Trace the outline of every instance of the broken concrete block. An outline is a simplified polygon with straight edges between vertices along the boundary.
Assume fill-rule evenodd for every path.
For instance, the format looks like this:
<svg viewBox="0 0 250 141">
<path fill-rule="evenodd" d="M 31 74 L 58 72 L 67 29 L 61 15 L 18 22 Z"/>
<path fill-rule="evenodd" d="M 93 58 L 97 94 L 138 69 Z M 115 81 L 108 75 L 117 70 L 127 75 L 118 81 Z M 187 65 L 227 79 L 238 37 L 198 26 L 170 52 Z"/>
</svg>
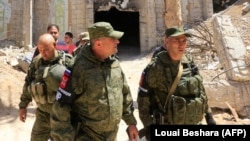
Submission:
<svg viewBox="0 0 250 141">
<path fill-rule="evenodd" d="M 250 10 L 250 4 L 248 2 L 244 2 L 246 3 L 243 3 L 243 6 L 242 11 L 246 13 L 247 12 Z"/>
<path fill-rule="evenodd" d="M 32 60 L 33 54 L 35 52 L 30 52 L 22 58 L 20 59 L 18 59 L 18 64 L 21 69 L 26 73 L 27 73 L 28 69 L 29 66 Z"/>
<path fill-rule="evenodd" d="M 230 70 L 226 72 L 228 79 L 238 81 L 249 81 L 250 79 L 250 70 L 247 63 L 245 61 L 245 56 L 247 52 L 242 39 L 236 28 L 235 28 L 231 22 L 231 20 L 230 16 L 222 15 L 220 15 L 215 17 L 213 23 L 214 39 L 214 43 L 218 53 L 218 55 L 220 62 L 225 70 Z"/>
<path fill-rule="evenodd" d="M 217 81 L 209 82 L 204 82 L 204 86 L 209 100 L 209 105 L 212 107 L 228 108 L 225 102 L 228 102 L 236 111 L 240 117 L 245 117 L 250 118 L 250 86 L 250 82 L 239 82 L 227 80 L 221 80 Z"/>
</svg>

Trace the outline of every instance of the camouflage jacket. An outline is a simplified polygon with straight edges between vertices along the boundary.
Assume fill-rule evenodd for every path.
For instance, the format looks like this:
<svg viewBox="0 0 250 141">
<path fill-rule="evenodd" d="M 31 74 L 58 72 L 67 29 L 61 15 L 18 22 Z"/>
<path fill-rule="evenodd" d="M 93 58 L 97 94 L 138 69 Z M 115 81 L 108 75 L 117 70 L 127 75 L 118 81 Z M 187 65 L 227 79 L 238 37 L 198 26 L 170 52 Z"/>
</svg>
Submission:
<svg viewBox="0 0 250 141">
<path fill-rule="evenodd" d="M 23 87 L 23 91 L 21 96 L 20 99 L 19 108 L 26 108 L 33 98 L 36 102 L 39 108 L 44 111 L 49 112 L 50 112 L 52 103 L 54 102 L 56 93 L 59 86 L 59 83 L 64 70 L 69 63 L 72 56 L 69 54 L 65 53 L 62 51 L 58 51 L 58 57 L 57 55 L 54 59 L 47 61 L 43 60 L 40 54 L 33 58 L 28 70 Z M 37 93 L 32 92 L 31 87 L 32 84 L 42 84 L 39 86 L 43 86 L 41 91 L 38 96 Z M 43 101 L 39 100 L 35 99 L 36 97 L 42 97 Z"/>
<path fill-rule="evenodd" d="M 70 123 L 71 119 L 70 114 L 71 110 L 77 114 L 82 125 L 81 128 L 86 134 L 96 141 L 103 140 L 111 140 L 107 132 L 113 132 L 116 134 L 121 119 L 123 119 L 127 125 L 136 124 L 136 120 L 133 115 L 132 98 L 131 93 L 124 74 L 118 60 L 115 56 L 111 56 L 104 61 L 100 61 L 99 59 L 95 58 L 91 50 L 90 43 L 89 45 L 82 48 L 81 53 L 75 56 L 75 60 L 67 86 L 63 91 L 65 94 L 60 95 L 57 102 L 53 106 L 52 136 L 55 141 L 60 140 L 70 140 L 72 134 L 73 128 Z M 60 102 L 66 95 L 69 97 L 65 99 L 70 99 L 75 94 L 75 98 L 70 102 Z"/>
<path fill-rule="evenodd" d="M 139 116 L 145 128 L 146 127 L 150 125 L 154 123 L 153 122 L 152 116 L 154 111 L 159 111 L 163 109 L 159 109 L 159 102 L 162 108 L 165 104 L 169 89 L 170 89 L 173 82 L 176 76 L 177 76 L 178 70 L 179 61 L 177 62 L 173 62 L 170 58 L 167 52 L 168 51 L 162 51 L 155 56 L 144 70 L 141 77 L 137 100 L 138 104 L 139 112 Z M 211 109 L 208 105 L 208 103 L 203 85 L 201 79 L 199 86 L 197 85 L 198 90 L 194 88 L 199 94 L 201 93 L 203 94 L 205 98 L 204 103 L 204 113 L 211 113 Z M 191 61 L 187 64 L 186 64 L 184 59 L 182 57 L 183 70 L 187 69 L 191 70 L 193 68 L 197 68 L 192 59 L 191 57 L 190 59 Z M 180 81 L 173 95 L 177 95 L 178 96 L 181 90 L 181 87 L 179 87 Z M 200 74 L 199 74 L 198 70 L 195 70 L 196 75 L 200 78 L 201 78 Z M 168 111 L 168 107 L 167 106 L 164 110 Z M 156 100 L 155 95 L 157 95 L 158 101 Z M 182 74 L 182 78 L 183 76 L 185 72 L 183 72 Z M 186 66 L 190 65 L 193 67 Z M 186 89 L 186 87 L 182 88 Z M 188 90 L 184 90 L 187 91 L 188 94 Z M 182 113 L 178 113 L 176 114 L 180 114 Z M 167 114 L 167 111 L 166 113 L 163 114 Z"/>
</svg>

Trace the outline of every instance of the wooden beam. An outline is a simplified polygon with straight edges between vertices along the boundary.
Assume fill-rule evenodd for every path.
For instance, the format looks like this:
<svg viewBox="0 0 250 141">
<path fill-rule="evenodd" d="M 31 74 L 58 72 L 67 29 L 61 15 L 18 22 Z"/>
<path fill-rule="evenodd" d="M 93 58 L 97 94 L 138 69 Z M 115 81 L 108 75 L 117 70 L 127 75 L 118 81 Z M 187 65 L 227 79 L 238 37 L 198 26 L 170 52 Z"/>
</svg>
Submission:
<svg viewBox="0 0 250 141">
<path fill-rule="evenodd" d="M 232 107 L 227 101 L 225 102 L 226 104 L 229 108 L 233 116 L 237 123 L 240 123 L 240 121 L 237 113 L 235 109 L 233 108 Z"/>
</svg>

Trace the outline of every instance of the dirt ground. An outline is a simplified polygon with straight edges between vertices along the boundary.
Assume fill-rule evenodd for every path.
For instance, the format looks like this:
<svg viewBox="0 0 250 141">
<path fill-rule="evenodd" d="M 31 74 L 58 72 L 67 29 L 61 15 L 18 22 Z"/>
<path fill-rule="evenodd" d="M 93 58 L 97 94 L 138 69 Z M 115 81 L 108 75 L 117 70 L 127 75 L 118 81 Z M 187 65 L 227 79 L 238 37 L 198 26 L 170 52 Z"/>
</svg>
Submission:
<svg viewBox="0 0 250 141">
<path fill-rule="evenodd" d="M 28 141 L 30 138 L 31 129 L 35 118 L 34 113 L 36 107 L 36 103 L 30 103 L 28 110 L 28 115 L 27 119 L 25 123 L 20 122 L 18 118 L 18 105 L 20 96 L 22 92 L 22 87 L 24 83 L 24 79 L 26 74 L 18 69 L 7 64 L 8 58 L 10 56 L 5 56 L 0 53 L 0 118 L 0 136 L 2 140 L 7 141 Z M 128 82 L 130 86 L 134 101 L 137 99 L 137 95 L 138 85 L 141 73 L 143 69 L 149 61 L 151 57 L 151 53 L 147 54 L 135 54 L 132 52 L 127 52 L 120 55 L 121 64 L 124 71 L 126 75 Z M 242 35 L 246 46 L 250 45 L 250 40 L 249 34 L 243 34 L 245 33 L 249 33 L 249 29 L 250 14 L 246 13 L 242 14 L 241 11 L 242 7 L 242 3 L 247 1 L 250 2 L 250 0 L 241 0 L 241 2 L 223 13 L 232 15 L 232 22 L 237 25 L 239 31 Z M 223 109 L 213 108 L 213 114 L 216 121 L 218 125 L 227 124 L 250 124 L 250 119 L 240 119 L 237 123 L 229 109 Z M 120 129 L 118 133 L 118 141 L 129 141 L 125 130 L 127 126 L 122 120 L 120 124 Z M 214 70 L 201 70 L 201 74 L 203 75 L 205 80 L 210 80 L 219 73 Z M 137 119 L 138 123 L 138 129 L 144 128 L 143 127 L 138 116 L 138 111 L 136 108 L 134 113 Z"/>
</svg>

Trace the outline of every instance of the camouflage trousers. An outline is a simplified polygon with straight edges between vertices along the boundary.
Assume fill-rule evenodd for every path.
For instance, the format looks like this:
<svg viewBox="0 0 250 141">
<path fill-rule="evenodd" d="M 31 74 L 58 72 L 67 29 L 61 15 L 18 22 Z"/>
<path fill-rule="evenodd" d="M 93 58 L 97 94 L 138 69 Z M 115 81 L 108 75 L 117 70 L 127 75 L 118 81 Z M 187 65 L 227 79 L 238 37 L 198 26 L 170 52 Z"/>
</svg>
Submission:
<svg viewBox="0 0 250 141">
<path fill-rule="evenodd" d="M 50 138 L 50 133 L 51 129 L 50 122 L 50 114 L 46 112 L 41 111 L 38 107 L 35 114 L 36 116 L 36 118 L 32 129 L 31 136 L 31 141 L 48 141 Z"/>
<path fill-rule="evenodd" d="M 78 132 L 77 133 L 76 137 L 76 141 L 117 141 L 117 136 L 118 128 L 117 128 L 112 131 L 103 133 L 104 134 L 99 134 L 95 132 L 89 128 L 85 126 L 82 125 Z"/>
</svg>

